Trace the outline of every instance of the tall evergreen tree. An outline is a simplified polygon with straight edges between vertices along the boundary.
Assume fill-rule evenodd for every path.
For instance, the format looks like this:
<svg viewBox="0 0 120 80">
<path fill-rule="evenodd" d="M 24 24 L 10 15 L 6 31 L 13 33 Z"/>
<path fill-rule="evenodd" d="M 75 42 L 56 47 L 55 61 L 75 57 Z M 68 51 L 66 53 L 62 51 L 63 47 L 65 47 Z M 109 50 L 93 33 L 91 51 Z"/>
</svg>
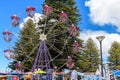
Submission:
<svg viewBox="0 0 120 80">
<path fill-rule="evenodd" d="M 86 41 L 84 51 L 81 55 L 80 67 L 82 72 L 95 72 L 98 68 L 99 63 L 100 65 L 99 53 L 98 49 L 96 45 L 92 39 L 90 38 Z"/>
<path fill-rule="evenodd" d="M 109 52 L 110 56 L 108 57 L 109 65 L 110 69 L 117 69 L 115 68 L 120 69 L 120 43 L 116 41 L 115 40 L 112 44 L 110 50 L 109 48 Z"/>
<path fill-rule="evenodd" d="M 15 54 L 14 61 L 9 64 L 9 67 L 13 69 L 14 71 L 16 67 L 15 63 L 16 65 L 19 61 L 22 63 L 22 67 L 23 66 L 27 69 L 24 71 L 29 71 L 30 70 L 32 66 L 30 65 L 33 65 L 34 58 L 38 48 L 38 42 L 39 44 L 38 40 L 39 42 L 38 38 L 38 34 L 36 34 L 35 30 L 36 32 L 35 26 L 32 20 L 31 19 L 27 20 L 27 22 L 23 24 L 24 27 L 23 28 L 20 32 L 18 37 L 19 37 L 17 41 L 15 43 L 14 52 Z M 34 51 L 33 50 L 32 52 L 33 48 L 35 48 Z M 32 54 L 29 56 L 27 55 Z"/>
</svg>

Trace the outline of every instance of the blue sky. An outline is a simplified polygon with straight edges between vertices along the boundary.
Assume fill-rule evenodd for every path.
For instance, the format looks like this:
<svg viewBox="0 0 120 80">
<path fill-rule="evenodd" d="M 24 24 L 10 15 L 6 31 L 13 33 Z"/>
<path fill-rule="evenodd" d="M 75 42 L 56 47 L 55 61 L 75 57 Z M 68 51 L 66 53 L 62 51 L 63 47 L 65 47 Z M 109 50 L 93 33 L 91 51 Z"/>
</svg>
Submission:
<svg viewBox="0 0 120 80">
<path fill-rule="evenodd" d="M 79 22 L 79 26 L 82 31 L 81 33 L 80 31 L 80 38 L 81 38 L 86 41 L 90 36 L 93 40 L 94 40 L 98 47 L 99 49 L 99 43 L 96 39 L 97 36 L 101 35 L 105 36 L 105 38 L 103 42 L 103 58 L 105 62 L 107 59 L 108 54 L 108 50 L 110 47 L 112 42 L 116 40 L 116 41 L 120 41 L 120 37 L 119 33 L 120 29 L 120 8 L 119 3 L 120 5 L 120 0 L 85 0 L 76 0 L 77 4 L 76 5 L 78 6 L 79 12 L 82 16 L 81 17 L 82 19 L 80 23 Z M 2 0 L 1 2 L 0 0 L 0 28 L 1 26 L 0 33 L 1 31 L 0 37 L 1 35 L 0 44 L 0 70 L 6 70 L 7 65 L 11 60 L 7 60 L 4 56 L 4 50 L 7 49 L 8 43 L 4 41 L 2 33 L 3 32 L 7 29 L 15 34 L 16 34 L 19 32 L 20 28 L 18 27 L 14 28 L 11 24 L 10 17 L 11 16 L 14 14 L 16 14 L 22 18 L 25 18 L 27 15 L 25 11 L 25 8 L 28 6 L 32 6 L 36 8 L 36 12 L 41 13 L 42 6 L 41 6 L 44 0 L 37 0 L 39 1 L 31 0 L 24 0 L 19 1 L 15 0 L 6 1 Z M 14 34 L 13 39 L 10 43 L 10 46 L 12 47 L 15 45 L 13 45 L 16 39 L 16 37 Z M 103 7 L 103 4 L 107 4 L 105 5 Z"/>
<path fill-rule="evenodd" d="M 98 7 L 94 5 L 92 7 L 90 6 L 86 6 L 87 3 L 95 4 L 95 2 L 97 1 L 93 0 L 81 0 L 79 3 L 78 1 L 79 5 L 78 5 L 80 12 L 81 15 L 82 13 L 82 19 L 81 23 L 83 23 L 79 26 L 83 29 L 88 29 L 94 31 L 100 31 L 98 30 L 106 31 L 108 33 L 117 33 L 115 32 L 119 33 L 117 30 L 115 25 L 111 25 L 110 23 L 105 23 L 102 25 L 101 25 L 97 23 L 92 21 L 89 15 L 93 13 L 91 11 L 90 13 L 90 8 L 93 8 Z M 102 1 L 104 0 L 102 0 L 100 4 L 102 4 Z M 100 8 L 102 9 L 102 5 Z M 99 14 L 98 16 L 100 16 Z M 97 5 L 97 2 L 96 4 Z"/>
<path fill-rule="evenodd" d="M 13 60 L 9 60 L 4 57 L 4 50 L 6 50 L 8 45 L 9 45 L 9 43 L 8 43 L 4 41 L 2 33 L 7 29 L 14 34 L 13 37 L 12 41 L 10 42 L 10 47 L 11 47 L 15 46 L 13 45 L 17 37 L 16 35 L 18 33 L 20 29 L 19 27 L 15 27 L 15 28 L 11 25 L 11 21 L 10 17 L 14 14 L 15 14 L 21 17 L 21 18 L 25 18 L 27 15 L 25 11 L 26 7 L 29 6 L 33 6 L 35 7 L 37 12 L 40 13 L 41 13 L 41 10 L 42 6 L 41 6 L 43 2 L 43 0 L 37 0 L 39 1 L 31 0 L 25 0 L 19 1 L 15 0 L 7 1 L 4 0 L 0 1 L 0 13 L 1 11 L 0 16 L 0 28 L 1 26 L 0 33 L 1 31 L 0 37 L 1 35 L 0 44 L 0 70 L 6 70 L 7 64 Z"/>
</svg>

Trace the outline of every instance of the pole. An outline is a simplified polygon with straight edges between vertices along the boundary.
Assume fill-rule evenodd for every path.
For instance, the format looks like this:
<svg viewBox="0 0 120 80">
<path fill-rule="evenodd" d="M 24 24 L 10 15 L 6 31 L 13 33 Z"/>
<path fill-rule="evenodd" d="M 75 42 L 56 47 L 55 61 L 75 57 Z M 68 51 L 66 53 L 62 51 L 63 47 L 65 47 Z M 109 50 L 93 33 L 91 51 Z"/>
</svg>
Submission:
<svg viewBox="0 0 120 80">
<path fill-rule="evenodd" d="M 103 78 L 103 64 L 102 53 L 102 41 L 100 41 L 100 49 L 101 61 L 101 75 Z"/>
<path fill-rule="evenodd" d="M 100 42 L 100 51 L 101 63 L 101 76 L 104 77 L 103 72 L 103 65 L 102 52 L 102 42 L 105 37 L 106 36 L 99 36 L 95 38 Z"/>
</svg>

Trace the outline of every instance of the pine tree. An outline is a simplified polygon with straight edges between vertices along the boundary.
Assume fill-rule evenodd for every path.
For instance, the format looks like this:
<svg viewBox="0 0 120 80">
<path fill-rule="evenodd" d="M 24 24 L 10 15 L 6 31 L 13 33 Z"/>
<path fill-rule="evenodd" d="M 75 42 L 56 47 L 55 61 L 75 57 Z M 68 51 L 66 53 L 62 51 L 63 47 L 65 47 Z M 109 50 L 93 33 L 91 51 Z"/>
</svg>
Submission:
<svg viewBox="0 0 120 80">
<path fill-rule="evenodd" d="M 22 62 L 22 66 L 26 67 L 25 68 L 25 71 L 29 71 L 31 68 L 33 64 L 34 58 L 37 52 L 39 40 L 38 39 L 38 34 L 37 36 L 35 26 L 33 22 L 33 21 L 29 19 L 30 20 L 26 20 L 28 21 L 22 25 L 25 26 L 23 28 L 20 32 L 18 37 L 20 38 L 16 41 L 14 49 L 15 54 L 14 61 L 9 64 L 9 67 L 13 69 L 14 71 L 16 67 L 15 64 L 17 64 L 19 61 Z M 33 48 L 35 48 L 34 51 L 33 50 L 32 52 Z M 28 56 L 29 55 L 31 56 Z"/>
<path fill-rule="evenodd" d="M 109 48 L 109 52 L 110 56 L 108 57 L 109 65 L 110 69 L 120 69 L 120 43 L 116 41 L 115 40 L 112 44 L 110 50 Z"/>
<path fill-rule="evenodd" d="M 85 45 L 84 49 L 85 49 L 83 53 L 81 55 L 80 68 L 82 72 L 95 72 L 98 68 L 98 66 L 100 62 L 99 56 L 98 49 L 96 45 L 92 39 L 90 38 L 86 41 Z"/>
</svg>

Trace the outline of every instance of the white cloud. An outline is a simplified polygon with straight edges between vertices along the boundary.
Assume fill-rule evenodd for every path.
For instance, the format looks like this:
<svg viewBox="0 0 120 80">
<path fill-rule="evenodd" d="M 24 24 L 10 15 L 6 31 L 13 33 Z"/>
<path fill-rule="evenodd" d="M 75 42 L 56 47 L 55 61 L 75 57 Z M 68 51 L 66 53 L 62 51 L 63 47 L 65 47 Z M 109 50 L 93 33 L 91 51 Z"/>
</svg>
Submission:
<svg viewBox="0 0 120 80">
<path fill-rule="evenodd" d="M 24 23 L 28 22 L 26 21 L 30 19 L 33 20 L 31 17 L 27 17 L 25 18 L 24 18 L 22 23 L 20 23 L 20 28 L 21 30 L 24 26 Z"/>
<path fill-rule="evenodd" d="M 33 20 L 34 23 L 38 23 L 41 18 L 41 20 L 44 19 L 46 16 L 45 15 L 37 13 L 34 13 L 36 14 L 32 17 L 34 18 L 28 17 L 24 18 L 23 21 L 20 25 L 20 29 L 21 29 L 25 26 L 23 24 L 27 22 L 29 19 Z"/>
<path fill-rule="evenodd" d="M 38 24 L 39 20 L 45 19 L 43 18 L 47 17 L 43 14 L 35 13 L 34 18 L 33 16 L 33 20 L 36 24 L 37 22 Z"/>
<path fill-rule="evenodd" d="M 114 33 L 109 34 L 103 31 L 98 31 L 84 30 L 86 31 L 79 33 L 81 34 L 80 37 L 82 39 L 85 41 L 90 37 L 93 39 L 96 44 L 97 44 L 99 50 L 100 43 L 99 45 L 99 41 L 95 38 L 98 36 L 105 36 L 105 38 L 102 42 L 102 49 L 103 55 L 103 59 L 107 59 L 108 55 L 109 56 L 108 52 L 109 48 L 110 50 L 111 44 L 113 41 L 117 41 L 120 42 L 120 35 L 118 34 L 112 34 Z"/>
<path fill-rule="evenodd" d="M 19 29 L 23 29 L 24 25 L 23 24 L 25 23 L 21 23 L 19 27 L 21 28 Z"/>
<path fill-rule="evenodd" d="M 96 24 L 103 26 L 103 25 L 110 24 L 117 27 L 119 32 L 120 30 L 120 0 L 89 0 L 85 2 L 85 6 L 88 6 L 90 10 L 90 15 L 89 13 L 90 18 L 92 21 L 93 22 Z"/>
</svg>

